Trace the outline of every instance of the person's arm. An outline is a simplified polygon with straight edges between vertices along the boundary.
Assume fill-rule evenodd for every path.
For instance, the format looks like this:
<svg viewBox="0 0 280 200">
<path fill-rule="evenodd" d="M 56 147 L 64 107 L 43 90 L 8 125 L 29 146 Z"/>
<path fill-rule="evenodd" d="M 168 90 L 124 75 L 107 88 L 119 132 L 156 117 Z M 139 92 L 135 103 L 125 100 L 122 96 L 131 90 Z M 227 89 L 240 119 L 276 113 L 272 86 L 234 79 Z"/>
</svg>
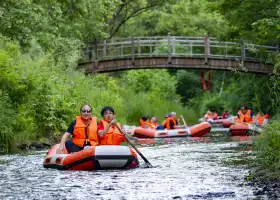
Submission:
<svg viewBox="0 0 280 200">
<path fill-rule="evenodd" d="M 116 120 L 114 118 L 110 123 L 106 125 L 106 128 L 105 126 L 103 130 L 99 130 L 98 133 L 100 137 L 104 136 L 108 131 L 111 126 L 116 124 Z"/>
<path fill-rule="evenodd" d="M 69 126 L 67 130 L 62 137 L 59 147 L 57 150 L 58 155 L 59 153 L 63 153 L 63 148 L 64 150 L 65 143 L 71 134 L 72 135 L 73 135 L 75 124 L 76 126 L 76 120 L 74 120 Z"/>
<path fill-rule="evenodd" d="M 65 143 L 71 134 L 67 132 L 66 131 L 62 137 L 59 147 L 56 152 L 58 154 L 62 154 L 64 149 Z"/>
</svg>

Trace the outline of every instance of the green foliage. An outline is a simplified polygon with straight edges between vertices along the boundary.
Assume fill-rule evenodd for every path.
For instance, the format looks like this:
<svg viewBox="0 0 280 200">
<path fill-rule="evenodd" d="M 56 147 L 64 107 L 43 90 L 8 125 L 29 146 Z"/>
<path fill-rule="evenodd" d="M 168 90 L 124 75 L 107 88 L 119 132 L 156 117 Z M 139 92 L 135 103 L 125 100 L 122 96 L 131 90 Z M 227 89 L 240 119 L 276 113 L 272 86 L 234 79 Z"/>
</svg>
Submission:
<svg viewBox="0 0 280 200">
<path fill-rule="evenodd" d="M 216 11 L 211 11 L 208 9 L 211 4 L 205 0 L 191 1 L 193 0 L 175 0 L 170 0 L 158 7 L 152 8 L 138 17 L 127 22 L 120 30 L 119 35 L 131 35 L 132 32 L 135 35 L 143 36 L 162 35 L 166 35 L 169 31 L 171 35 L 194 36 L 202 36 L 206 33 L 212 36 L 216 37 L 224 34 L 227 28 L 227 23 L 220 14 Z"/>
<path fill-rule="evenodd" d="M 0 122 L 0 150 L 7 152 L 11 149 L 12 149 L 12 142 L 13 144 L 15 138 L 14 135 L 14 131 L 13 126 L 15 122 L 16 116 L 17 118 L 17 113 L 16 111 L 11 104 L 11 103 L 7 94 L 7 93 L 0 89 L 0 109 L 1 113 Z"/>
<path fill-rule="evenodd" d="M 256 158 L 253 164 L 256 170 L 256 174 L 264 176 L 269 176 L 266 178 L 275 179 L 280 179 L 279 171 L 280 169 L 280 130 L 279 115 L 274 118 L 273 122 L 272 123 L 265 127 L 264 131 L 261 136 L 261 138 L 257 143 L 254 150 L 256 151 Z"/>
<path fill-rule="evenodd" d="M 128 87 L 133 91 L 137 93 L 141 92 L 146 93 L 147 93 L 148 98 L 154 102 L 157 103 L 161 102 L 162 99 L 166 99 L 171 101 L 178 102 L 180 101 L 180 97 L 176 93 L 176 84 L 177 86 L 176 78 L 168 74 L 167 70 L 163 69 L 161 70 L 133 70 L 125 72 L 122 78 L 122 83 L 126 86 L 124 87 Z"/>
<path fill-rule="evenodd" d="M 225 110 L 226 110 L 234 114 L 238 111 L 241 105 L 245 104 L 251 108 L 255 112 L 267 112 L 271 115 L 274 115 L 276 113 L 275 106 L 273 106 L 273 102 L 278 105 L 274 100 L 275 95 L 271 89 L 274 84 L 270 79 L 274 77 L 270 77 L 261 75 L 242 73 L 231 72 L 223 73 L 214 71 L 212 75 L 211 84 L 211 88 L 210 92 L 203 91 L 198 95 L 190 99 L 188 105 L 191 105 L 197 108 L 201 114 L 205 113 L 207 109 L 214 109 L 220 113 Z"/>
<path fill-rule="evenodd" d="M 198 97 L 202 95 L 203 95 L 204 91 L 202 89 L 200 81 L 199 71 L 195 70 L 196 71 L 182 70 L 178 70 L 176 74 L 177 82 L 178 80 L 177 87 L 177 93 L 181 95 L 179 96 L 182 96 L 182 102 L 185 104 L 187 104 L 191 98 Z"/>
<path fill-rule="evenodd" d="M 78 52 L 76 51 L 81 45 L 81 41 L 85 41 L 92 40 L 96 37 L 103 38 L 109 36 L 106 32 L 106 19 L 110 19 L 112 17 L 114 8 L 117 6 L 117 1 L 101 0 L 90 0 L 70 1 L 66 0 L 54 1 L 43 0 L 39 1 L 26 1 L 4 0 L 0 2 L 0 19 L 1 34 L 17 41 L 27 50 L 30 48 L 30 44 L 33 40 L 40 45 L 44 50 L 52 54 L 56 60 L 63 63 L 63 67 L 72 67 L 73 63 L 69 62 L 73 57 L 77 59 Z"/>
<path fill-rule="evenodd" d="M 38 44 L 34 43 L 28 53 L 21 53 L 18 45 L 2 37 L 0 40 L 0 62 L 1 66 L 0 71 L 0 90 L 3 97 L 0 103 L 3 113 L 0 118 L 0 122 L 7 120 L 9 123 L 1 123 L 1 132 L 0 141 L 2 145 L 1 148 L 7 151 L 11 150 L 13 141 L 18 142 L 45 137 L 49 137 L 66 130 L 70 123 L 79 112 L 80 106 L 86 103 L 93 106 L 93 114 L 101 118 L 99 111 L 106 105 L 113 106 L 116 112 L 116 118 L 122 123 L 133 123 L 137 125 L 142 115 L 154 115 L 163 120 L 164 115 L 174 110 L 180 114 L 186 114 L 190 111 L 180 105 L 180 96 L 176 94 L 176 79 L 165 70 L 145 70 L 131 71 L 121 74 L 119 78 L 114 77 L 103 74 L 91 76 L 85 76 L 84 72 L 79 72 L 70 68 L 66 69 L 50 55 L 44 53 Z M 186 120 L 190 119 L 186 116 Z"/>
<path fill-rule="evenodd" d="M 276 44 L 280 38 L 280 3 L 278 0 L 257 0 L 259 1 L 251 0 L 214 0 L 216 6 L 214 6 L 214 10 L 218 9 L 223 16 L 230 22 L 230 26 L 229 37 L 235 37 L 239 38 L 241 36 L 247 39 L 260 42 L 260 43 L 267 42 Z M 213 0 L 210 1 L 213 2 Z"/>
</svg>

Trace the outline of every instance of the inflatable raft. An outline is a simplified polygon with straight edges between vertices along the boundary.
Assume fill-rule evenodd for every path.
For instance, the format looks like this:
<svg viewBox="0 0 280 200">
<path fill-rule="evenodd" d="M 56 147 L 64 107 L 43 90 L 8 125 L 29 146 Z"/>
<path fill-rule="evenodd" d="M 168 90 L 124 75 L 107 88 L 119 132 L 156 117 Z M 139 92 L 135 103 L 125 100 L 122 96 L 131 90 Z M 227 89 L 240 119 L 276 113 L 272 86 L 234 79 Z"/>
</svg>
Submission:
<svg viewBox="0 0 280 200">
<path fill-rule="evenodd" d="M 255 133 L 260 133 L 262 130 L 262 128 L 255 126 L 257 125 L 251 124 L 234 124 L 229 127 L 228 135 L 231 136 L 244 136 L 253 135 Z"/>
<path fill-rule="evenodd" d="M 228 128 L 234 123 L 233 120 L 225 119 L 218 119 L 214 120 L 208 122 L 213 126 L 211 127 L 220 126 L 224 128 Z"/>
<path fill-rule="evenodd" d="M 173 137 L 179 137 L 188 136 L 195 137 L 199 137 L 211 131 L 211 125 L 207 122 L 203 122 L 199 124 L 198 124 L 186 129 L 182 129 L 162 130 L 148 129 L 140 128 L 136 128 L 134 131 L 134 136 L 140 138 L 154 138 Z"/>
<path fill-rule="evenodd" d="M 136 153 L 130 148 L 126 146 L 108 145 L 92 147 L 89 147 L 81 151 L 70 154 L 64 153 L 66 154 L 56 154 L 56 151 L 59 145 L 57 144 L 52 147 L 48 152 L 43 164 L 44 168 L 51 168 L 63 170 L 85 170 L 89 171 L 91 170 L 114 169 L 129 169 L 138 167 L 139 163 Z"/>
<path fill-rule="evenodd" d="M 210 119 L 205 122 L 209 122 L 212 126 L 213 127 L 219 127 L 228 128 L 232 125 L 234 124 L 234 116 L 230 116 L 229 118 L 223 119 L 213 119 L 215 120 L 211 119 Z M 199 121 L 204 121 L 203 118 L 200 118 Z"/>
</svg>

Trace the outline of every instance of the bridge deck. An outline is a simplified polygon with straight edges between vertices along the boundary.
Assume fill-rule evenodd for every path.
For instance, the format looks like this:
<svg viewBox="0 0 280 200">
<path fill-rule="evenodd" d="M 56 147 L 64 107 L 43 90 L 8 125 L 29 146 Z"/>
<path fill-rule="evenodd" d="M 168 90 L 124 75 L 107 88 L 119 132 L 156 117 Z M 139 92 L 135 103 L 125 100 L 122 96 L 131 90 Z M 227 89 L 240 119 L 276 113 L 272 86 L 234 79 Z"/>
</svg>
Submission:
<svg viewBox="0 0 280 200">
<path fill-rule="evenodd" d="M 235 70 L 269 74 L 273 73 L 272 54 L 279 51 L 279 47 L 260 45 L 256 45 L 246 42 L 223 42 L 207 36 L 201 37 L 189 37 L 169 36 L 149 37 L 136 37 L 115 39 L 91 43 L 87 43 L 81 52 L 82 52 L 80 63 L 88 72 L 95 73 L 132 69 L 149 68 L 197 68 L 223 70 Z"/>
</svg>

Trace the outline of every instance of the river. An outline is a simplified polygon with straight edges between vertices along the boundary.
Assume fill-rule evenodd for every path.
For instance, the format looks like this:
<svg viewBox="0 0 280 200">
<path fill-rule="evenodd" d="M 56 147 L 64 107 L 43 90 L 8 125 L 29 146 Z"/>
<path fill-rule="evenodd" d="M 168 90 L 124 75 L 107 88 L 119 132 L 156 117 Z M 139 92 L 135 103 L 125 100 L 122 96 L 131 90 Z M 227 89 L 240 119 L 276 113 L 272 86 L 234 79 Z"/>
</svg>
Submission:
<svg viewBox="0 0 280 200">
<path fill-rule="evenodd" d="M 139 139 L 134 141 L 141 151 L 155 168 L 140 168 L 129 170 L 91 171 L 62 171 L 51 169 L 45 169 L 42 164 L 46 151 L 36 151 L 23 154 L 4 155 L 0 156 L 0 189 L 1 187 L 0 199 L 84 199 L 105 200 L 109 199 L 134 200 L 142 200 L 149 199 L 153 200 L 170 199 L 186 199 L 190 200 L 195 199 L 234 199 L 238 200 L 255 198 L 252 187 L 244 183 L 244 178 L 248 173 L 248 169 L 243 165 L 233 165 L 231 160 L 240 160 L 240 157 L 252 157 L 250 148 L 250 144 L 257 138 L 244 136 L 242 137 L 210 136 L 195 138 L 149 139 Z M 140 164 L 144 163 L 139 155 Z M 267 199 L 264 195 L 261 199 Z"/>
</svg>

